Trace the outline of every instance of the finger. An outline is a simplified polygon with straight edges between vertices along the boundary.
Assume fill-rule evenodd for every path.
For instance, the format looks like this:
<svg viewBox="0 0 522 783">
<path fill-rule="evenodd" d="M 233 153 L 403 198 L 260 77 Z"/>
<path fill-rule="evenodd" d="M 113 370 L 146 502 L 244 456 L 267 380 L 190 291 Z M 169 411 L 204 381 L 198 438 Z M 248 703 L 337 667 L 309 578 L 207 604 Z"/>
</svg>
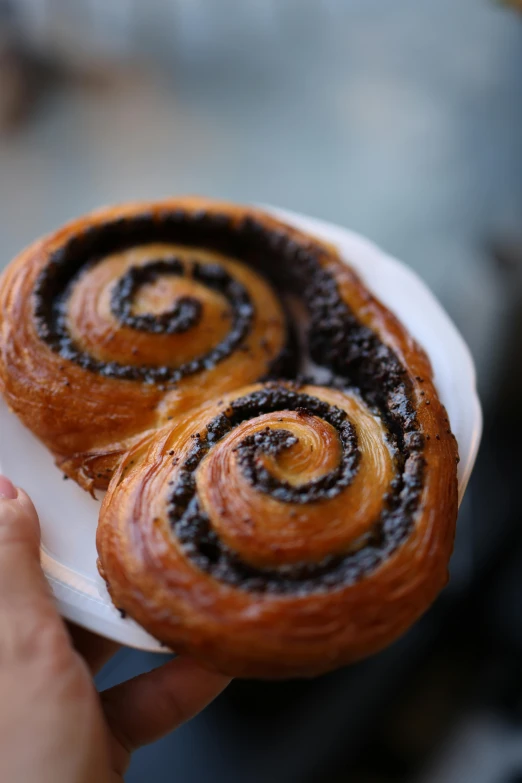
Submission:
<svg viewBox="0 0 522 783">
<path fill-rule="evenodd" d="M 45 579 L 41 570 L 39 558 L 39 521 L 33 505 L 28 496 L 21 490 L 14 488 L 10 481 L 2 476 L 0 480 L 0 606 L 11 605 L 14 601 L 25 600 L 34 593 L 48 592 Z"/>
<path fill-rule="evenodd" d="M 87 664 L 92 674 L 96 674 L 103 666 L 120 648 L 119 644 L 111 640 L 99 636 L 69 621 L 66 625 L 73 645 L 76 650 L 83 658 Z"/>
<path fill-rule="evenodd" d="M 189 657 L 179 657 L 156 669 L 112 688 L 100 694 L 110 728 L 119 744 L 128 755 L 138 747 L 152 742 L 176 728 L 199 712 L 221 692 L 229 682 L 230 678 L 204 669 Z M 121 767 L 121 756 L 119 762 Z"/>
<path fill-rule="evenodd" d="M 41 569 L 39 555 L 39 521 L 32 502 L 23 490 L 15 488 L 8 479 L 0 475 L 0 655 L 18 658 L 35 655 L 35 641 L 60 634 L 61 622 L 46 580 Z"/>
</svg>

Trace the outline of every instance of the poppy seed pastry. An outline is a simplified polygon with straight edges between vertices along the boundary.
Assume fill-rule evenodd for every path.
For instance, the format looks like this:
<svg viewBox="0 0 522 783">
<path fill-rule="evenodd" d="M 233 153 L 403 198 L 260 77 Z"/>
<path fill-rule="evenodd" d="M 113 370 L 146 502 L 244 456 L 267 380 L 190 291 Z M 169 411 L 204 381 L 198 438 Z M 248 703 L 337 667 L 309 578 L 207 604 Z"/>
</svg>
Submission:
<svg viewBox="0 0 522 783">
<path fill-rule="evenodd" d="M 427 609 L 446 582 L 457 513 L 457 445 L 434 385 L 429 359 L 396 318 L 369 291 L 333 247 L 287 225 L 258 209 L 189 198 L 105 209 L 73 223 L 29 248 L 5 271 L 0 292 L 0 383 L 9 405 L 53 453 L 60 467 L 87 489 L 108 486 L 96 531 L 99 566 L 115 605 L 173 650 L 190 654 L 205 665 L 232 676 L 273 678 L 316 675 L 372 654 L 396 639 Z M 311 366 L 320 383 L 299 373 Z"/>
</svg>

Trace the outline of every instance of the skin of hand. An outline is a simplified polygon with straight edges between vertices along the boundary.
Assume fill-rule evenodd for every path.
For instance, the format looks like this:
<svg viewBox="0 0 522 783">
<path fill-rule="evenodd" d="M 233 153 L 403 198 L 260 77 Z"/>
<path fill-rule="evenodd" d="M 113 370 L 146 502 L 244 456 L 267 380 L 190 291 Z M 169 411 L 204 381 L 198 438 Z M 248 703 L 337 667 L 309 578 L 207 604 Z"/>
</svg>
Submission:
<svg viewBox="0 0 522 783">
<path fill-rule="evenodd" d="M 91 677 L 117 649 L 117 645 L 77 627 L 65 625 L 59 615 L 39 561 L 39 521 L 32 502 L 23 490 L 15 488 L 9 480 L 0 475 L 0 780 L 18 783 L 121 783 L 133 750 L 166 734 L 199 712 L 228 684 L 228 678 L 206 670 L 187 657 L 180 657 L 159 668 L 98 694 Z"/>
</svg>

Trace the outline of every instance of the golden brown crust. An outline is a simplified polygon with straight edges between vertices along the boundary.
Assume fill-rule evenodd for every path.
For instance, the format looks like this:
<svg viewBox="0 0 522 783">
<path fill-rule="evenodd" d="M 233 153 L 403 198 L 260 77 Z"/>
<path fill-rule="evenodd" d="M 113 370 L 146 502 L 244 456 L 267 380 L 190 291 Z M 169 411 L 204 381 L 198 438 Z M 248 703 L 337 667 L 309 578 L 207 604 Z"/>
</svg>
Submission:
<svg viewBox="0 0 522 783">
<path fill-rule="evenodd" d="M 327 246 L 255 209 L 197 199 L 177 199 L 154 204 L 134 204 L 103 210 L 72 223 L 26 250 L 5 273 L 0 290 L 0 384 L 10 406 L 55 454 L 62 469 L 85 487 L 101 486 L 115 472 L 102 507 L 97 536 L 100 567 L 114 602 L 170 648 L 191 654 L 205 665 L 234 676 L 263 677 L 313 676 L 376 652 L 398 637 L 423 613 L 446 583 L 457 512 L 456 443 L 435 389 L 429 360 L 398 320 L 369 293 L 356 274 Z M 320 269 L 334 283 L 334 297 L 376 338 L 372 355 L 367 334 L 357 333 L 358 353 L 352 365 L 332 360 L 336 374 L 344 377 L 342 388 L 255 384 L 284 345 L 284 316 L 267 283 L 235 259 L 221 255 L 220 262 L 239 274 L 256 303 L 257 321 L 249 335 L 248 352 L 236 352 L 210 370 L 183 379 L 173 390 L 153 384 L 104 377 L 65 359 L 39 339 L 33 317 L 31 291 L 54 251 L 86 228 L 145 213 L 158 216 L 179 209 L 192 214 L 225 215 L 235 227 L 248 220 L 301 250 L 314 254 Z M 114 359 L 114 351 L 132 363 L 134 343 L 119 324 L 111 341 L 104 340 L 110 319 L 107 285 L 148 251 L 134 249 L 129 257 L 118 251 L 80 278 L 70 300 L 68 327 L 85 350 L 106 362 Z M 181 353 L 208 349 L 209 333 L 199 341 L 179 341 L 180 335 L 140 336 L 139 350 L 163 363 L 172 336 Z M 163 283 L 164 290 L 143 290 L 134 314 L 160 311 L 173 290 Z M 374 389 L 353 390 L 352 366 L 364 387 L 375 367 Z M 344 336 L 337 347 L 337 359 L 353 350 L 350 340 Z M 219 436 L 208 432 L 224 417 L 227 423 Z M 330 351 L 329 337 L 315 351 Z M 240 405 L 250 406 L 248 415 L 237 414 Z M 184 480 L 189 489 L 173 496 Z M 220 300 L 210 297 L 207 312 Z M 314 326 L 321 332 L 321 312 Z"/>
</svg>

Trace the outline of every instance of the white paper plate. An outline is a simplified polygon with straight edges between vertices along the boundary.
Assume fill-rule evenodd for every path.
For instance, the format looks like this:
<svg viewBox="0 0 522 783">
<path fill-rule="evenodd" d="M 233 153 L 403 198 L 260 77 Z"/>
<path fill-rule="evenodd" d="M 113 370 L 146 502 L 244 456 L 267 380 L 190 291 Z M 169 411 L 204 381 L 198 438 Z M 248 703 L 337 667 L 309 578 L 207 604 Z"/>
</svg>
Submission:
<svg viewBox="0 0 522 783">
<path fill-rule="evenodd" d="M 131 619 L 122 619 L 112 604 L 96 567 L 95 532 L 100 504 L 71 481 L 65 481 L 45 448 L 0 401 L 0 471 L 29 492 L 39 512 L 42 530 L 42 564 L 63 616 L 103 635 L 130 646 L 145 650 L 166 652 L 164 648 Z M 447 410 L 460 449 L 459 488 L 461 497 L 468 482 L 478 449 L 482 426 L 481 410 L 475 387 L 475 371 L 468 348 L 448 316 L 421 280 L 410 270 L 365 239 L 337 226 L 296 214 L 265 207 L 277 213 L 289 222 L 337 245 L 341 254 L 361 275 L 371 290 L 397 315 L 429 355 L 434 369 L 436 386 Z"/>
</svg>

